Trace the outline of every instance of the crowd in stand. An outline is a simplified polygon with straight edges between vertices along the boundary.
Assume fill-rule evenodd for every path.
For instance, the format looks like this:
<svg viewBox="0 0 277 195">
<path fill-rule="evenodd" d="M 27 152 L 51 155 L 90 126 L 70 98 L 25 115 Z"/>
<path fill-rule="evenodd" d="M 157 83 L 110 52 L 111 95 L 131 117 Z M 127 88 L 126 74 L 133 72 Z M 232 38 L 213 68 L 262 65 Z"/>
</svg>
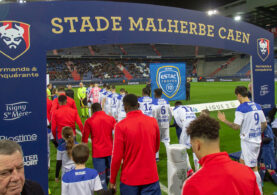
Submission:
<svg viewBox="0 0 277 195">
<path fill-rule="evenodd" d="M 105 60 L 100 61 L 94 60 L 80 59 L 70 60 L 66 59 L 62 60 L 56 60 L 50 59 L 47 63 L 47 73 L 52 81 L 57 80 L 68 80 L 72 79 L 72 73 L 75 72 L 79 74 L 81 79 L 88 75 L 90 75 L 88 79 L 92 79 L 96 78 L 101 79 L 114 79 L 112 78 L 124 79 L 125 76 L 122 70 L 120 70 L 118 66 L 122 65 L 132 76 L 134 78 L 149 78 L 149 63 L 122 62 L 117 61 Z"/>
</svg>

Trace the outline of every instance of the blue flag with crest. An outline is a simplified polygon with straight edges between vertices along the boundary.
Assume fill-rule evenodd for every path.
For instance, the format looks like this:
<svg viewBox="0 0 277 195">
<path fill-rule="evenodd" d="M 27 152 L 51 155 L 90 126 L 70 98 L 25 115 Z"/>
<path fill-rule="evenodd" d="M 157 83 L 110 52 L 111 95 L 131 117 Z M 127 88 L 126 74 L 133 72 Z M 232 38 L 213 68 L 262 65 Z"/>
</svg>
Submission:
<svg viewBox="0 0 277 195">
<path fill-rule="evenodd" d="M 186 96 L 186 64 L 184 63 L 151 63 L 150 66 L 151 89 L 152 93 L 152 97 L 154 97 L 154 90 L 157 88 L 161 88 L 163 92 L 163 93 L 162 97 L 165 99 L 169 101 L 174 100 L 185 100 Z"/>
</svg>

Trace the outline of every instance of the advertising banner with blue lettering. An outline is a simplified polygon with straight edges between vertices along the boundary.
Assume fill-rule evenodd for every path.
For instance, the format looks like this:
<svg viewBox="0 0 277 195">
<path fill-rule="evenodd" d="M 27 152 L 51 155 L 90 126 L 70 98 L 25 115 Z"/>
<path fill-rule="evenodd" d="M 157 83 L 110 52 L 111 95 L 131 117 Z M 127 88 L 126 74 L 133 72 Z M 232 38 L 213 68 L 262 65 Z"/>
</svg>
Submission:
<svg viewBox="0 0 277 195">
<path fill-rule="evenodd" d="M 142 43 L 161 44 L 194 45 L 224 49 L 252 55 L 252 69 L 253 94 L 254 100 L 262 106 L 266 112 L 274 106 L 274 71 L 273 58 L 274 54 L 273 41 L 273 34 L 266 30 L 247 23 L 216 15 L 207 17 L 206 13 L 170 7 L 139 4 L 99 1 L 60 1 L 54 2 L 41 2 L 5 4 L 0 4 L 0 89 L 1 93 L 0 100 L 0 138 L 16 141 L 22 145 L 24 152 L 24 161 L 26 178 L 34 180 L 40 183 L 46 192 L 48 187 L 47 162 L 46 96 L 46 51 L 71 47 L 105 44 L 138 44 Z M 179 85 L 183 87 L 182 83 L 175 80 L 173 85 L 167 85 L 161 81 L 157 81 L 161 87 L 168 90 L 166 93 L 168 97 L 177 97 L 175 93 Z M 173 75 L 177 75 L 177 69 L 168 67 Z M 231 97 L 234 91 L 229 91 Z M 163 53 L 158 57 L 163 57 Z M 161 71 L 161 76 L 165 76 Z"/>
<path fill-rule="evenodd" d="M 163 92 L 162 98 L 169 100 L 167 101 L 176 100 L 185 100 L 186 98 L 186 64 L 184 63 L 151 63 L 150 66 L 150 73 L 151 85 L 152 97 L 154 97 L 154 90 L 157 88 L 161 88 Z"/>
</svg>

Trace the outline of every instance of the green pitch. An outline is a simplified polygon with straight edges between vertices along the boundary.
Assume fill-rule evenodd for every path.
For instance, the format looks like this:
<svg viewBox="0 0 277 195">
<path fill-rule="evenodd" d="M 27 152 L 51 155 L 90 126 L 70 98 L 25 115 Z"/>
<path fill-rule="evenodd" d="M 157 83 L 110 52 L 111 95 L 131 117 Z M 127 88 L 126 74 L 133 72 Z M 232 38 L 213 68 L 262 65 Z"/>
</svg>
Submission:
<svg viewBox="0 0 277 195">
<path fill-rule="evenodd" d="M 191 83 L 191 101 L 183 101 L 184 104 L 192 104 L 213 102 L 220 101 L 235 100 L 234 90 L 237 85 L 242 85 L 246 86 L 249 84 L 246 82 L 216 82 L 212 83 Z M 221 123 L 220 140 L 220 146 L 222 151 L 226 151 L 229 153 L 235 152 L 240 150 L 240 144 L 239 131 L 232 130 L 225 124 Z M 55 183 L 55 164 L 56 152 L 54 147 L 51 143 L 51 167 L 49 175 L 49 187 L 52 194 L 57 195 L 61 195 L 61 183 Z M 163 185 L 167 186 L 167 159 L 164 145 L 161 142 L 160 155 L 160 161 L 157 163 L 160 181 Z M 129 92 L 140 96 L 142 89 L 146 85 L 123 85 L 121 86 L 116 86 L 118 92 L 120 88 L 125 88 Z M 277 191 L 277 187 L 270 181 L 264 183 L 263 191 L 265 195 L 270 195 Z M 178 143 L 175 128 L 171 128 L 170 131 L 171 144 Z M 228 120 L 233 121 L 235 109 L 224 110 L 226 116 Z M 87 167 L 93 167 L 92 162 L 92 158 L 90 157 L 87 163 Z M 216 118 L 217 112 L 211 112 L 212 117 Z M 75 96 L 76 104 L 80 112 L 79 106 L 79 102 Z M 81 141 L 81 137 L 77 134 L 77 139 L 80 144 Z M 118 191 L 119 195 L 119 174 L 117 179 Z M 192 151 L 188 151 L 191 160 L 192 159 L 191 152 Z M 172 107 L 175 102 L 171 102 Z M 91 147 L 90 143 L 89 145 L 90 149 Z M 76 96 L 76 89 L 75 94 Z"/>
</svg>

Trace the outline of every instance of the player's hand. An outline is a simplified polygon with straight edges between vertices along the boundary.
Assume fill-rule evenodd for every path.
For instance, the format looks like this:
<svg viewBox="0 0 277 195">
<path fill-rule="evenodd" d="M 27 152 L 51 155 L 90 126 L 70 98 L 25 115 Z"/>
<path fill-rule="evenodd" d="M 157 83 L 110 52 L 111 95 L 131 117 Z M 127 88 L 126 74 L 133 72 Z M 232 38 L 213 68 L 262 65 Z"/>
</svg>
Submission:
<svg viewBox="0 0 277 195">
<path fill-rule="evenodd" d="M 110 183 L 109 186 L 110 184 L 109 188 L 112 189 L 116 190 L 116 184 L 114 184 Z"/>
<path fill-rule="evenodd" d="M 222 112 L 218 111 L 218 115 L 217 116 L 220 121 L 225 122 L 226 119 L 225 114 L 226 113 Z"/>
</svg>

